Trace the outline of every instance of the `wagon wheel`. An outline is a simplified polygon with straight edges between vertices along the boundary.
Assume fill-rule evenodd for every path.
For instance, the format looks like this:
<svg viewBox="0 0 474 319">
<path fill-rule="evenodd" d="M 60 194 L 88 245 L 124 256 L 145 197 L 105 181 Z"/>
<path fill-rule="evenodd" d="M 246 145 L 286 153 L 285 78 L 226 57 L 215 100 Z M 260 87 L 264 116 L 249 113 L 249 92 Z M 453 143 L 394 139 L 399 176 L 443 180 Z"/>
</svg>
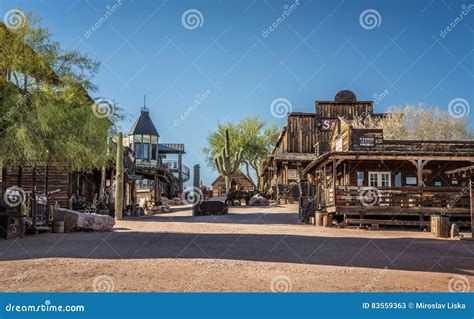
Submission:
<svg viewBox="0 0 474 319">
<path fill-rule="evenodd" d="M 241 206 L 240 200 L 236 199 L 232 202 L 232 206 Z"/>
</svg>

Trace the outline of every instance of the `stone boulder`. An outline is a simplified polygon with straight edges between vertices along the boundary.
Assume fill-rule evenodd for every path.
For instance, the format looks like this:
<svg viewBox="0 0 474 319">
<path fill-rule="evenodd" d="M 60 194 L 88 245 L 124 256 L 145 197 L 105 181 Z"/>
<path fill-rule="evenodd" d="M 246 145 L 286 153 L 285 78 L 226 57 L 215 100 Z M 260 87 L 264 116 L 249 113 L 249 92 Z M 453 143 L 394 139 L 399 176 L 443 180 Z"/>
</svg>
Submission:
<svg viewBox="0 0 474 319">
<path fill-rule="evenodd" d="M 78 212 L 71 210 L 58 208 L 54 210 L 53 217 L 55 221 L 64 221 L 64 231 L 68 232 L 84 230 L 105 231 L 110 231 L 115 224 L 115 219 L 108 215 L 102 215 L 91 213 L 84 213 Z"/>
</svg>

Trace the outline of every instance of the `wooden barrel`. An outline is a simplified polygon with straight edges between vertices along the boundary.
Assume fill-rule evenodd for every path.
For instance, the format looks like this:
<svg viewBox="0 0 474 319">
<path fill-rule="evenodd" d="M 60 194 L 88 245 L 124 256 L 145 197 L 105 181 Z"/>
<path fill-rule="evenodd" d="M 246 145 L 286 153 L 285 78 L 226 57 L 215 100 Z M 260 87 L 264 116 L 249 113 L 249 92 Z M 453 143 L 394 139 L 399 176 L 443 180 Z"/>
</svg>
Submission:
<svg viewBox="0 0 474 319">
<path fill-rule="evenodd" d="M 55 221 L 54 220 L 52 229 L 54 233 L 64 233 L 64 221 Z"/>
<path fill-rule="evenodd" d="M 333 218 L 332 215 L 326 214 L 324 214 L 323 219 L 323 227 L 332 227 L 332 222 Z"/>
<path fill-rule="evenodd" d="M 323 216 L 328 214 L 326 214 L 321 212 L 316 212 L 315 215 L 315 225 L 318 226 L 323 226 Z"/>
<path fill-rule="evenodd" d="M 449 217 L 445 216 L 436 215 L 432 215 L 431 218 L 431 233 L 436 237 L 443 238 L 447 238 L 450 236 Z"/>
</svg>

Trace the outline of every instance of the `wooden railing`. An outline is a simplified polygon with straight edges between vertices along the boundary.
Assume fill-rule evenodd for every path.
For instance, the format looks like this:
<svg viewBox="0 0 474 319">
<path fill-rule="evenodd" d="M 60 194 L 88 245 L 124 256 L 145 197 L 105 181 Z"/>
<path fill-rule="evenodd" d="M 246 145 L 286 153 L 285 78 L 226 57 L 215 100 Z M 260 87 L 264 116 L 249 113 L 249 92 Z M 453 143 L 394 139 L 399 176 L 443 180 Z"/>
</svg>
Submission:
<svg viewBox="0 0 474 319">
<path fill-rule="evenodd" d="M 470 203 L 469 196 L 469 187 L 452 187 L 446 188 L 436 187 L 427 187 L 420 189 L 416 187 L 397 187 L 384 188 L 366 187 L 344 186 L 337 186 L 336 193 L 335 206 L 362 207 L 373 207 L 377 208 L 388 207 L 405 208 L 410 209 L 415 208 L 437 208 L 436 211 L 447 213 L 453 212 L 460 209 L 464 210 L 469 208 Z"/>
</svg>

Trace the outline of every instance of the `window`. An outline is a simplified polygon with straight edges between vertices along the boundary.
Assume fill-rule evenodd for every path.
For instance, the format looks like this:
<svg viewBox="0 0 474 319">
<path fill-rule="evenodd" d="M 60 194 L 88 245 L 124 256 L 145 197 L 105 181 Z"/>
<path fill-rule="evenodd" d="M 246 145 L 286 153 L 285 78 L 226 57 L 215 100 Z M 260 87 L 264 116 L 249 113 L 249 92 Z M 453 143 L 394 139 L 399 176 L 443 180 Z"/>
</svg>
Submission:
<svg viewBox="0 0 474 319">
<path fill-rule="evenodd" d="M 151 158 L 152 160 L 156 160 L 158 158 L 156 157 L 157 153 L 156 150 L 157 144 L 151 144 Z"/>
<path fill-rule="evenodd" d="M 378 183 L 378 177 L 377 173 L 369 173 L 369 186 L 375 187 L 379 186 L 377 185 Z"/>
<path fill-rule="evenodd" d="M 391 185 L 391 173 L 389 172 L 369 172 L 369 186 L 374 187 L 390 187 Z"/>
<path fill-rule="evenodd" d="M 134 149 L 135 155 L 137 159 L 141 159 L 142 158 L 141 149 L 141 145 L 143 144 L 135 142 L 134 145 Z"/>
<path fill-rule="evenodd" d="M 365 175 L 363 171 L 358 171 L 357 174 L 357 186 L 364 186 L 364 175 Z"/>
<path fill-rule="evenodd" d="M 143 156 L 142 158 L 146 160 L 150 159 L 149 158 L 149 145 L 151 144 L 147 143 L 144 143 L 143 146 Z"/>
<path fill-rule="evenodd" d="M 395 175 L 395 187 L 402 187 L 402 176 L 401 172 L 397 172 Z"/>
</svg>

